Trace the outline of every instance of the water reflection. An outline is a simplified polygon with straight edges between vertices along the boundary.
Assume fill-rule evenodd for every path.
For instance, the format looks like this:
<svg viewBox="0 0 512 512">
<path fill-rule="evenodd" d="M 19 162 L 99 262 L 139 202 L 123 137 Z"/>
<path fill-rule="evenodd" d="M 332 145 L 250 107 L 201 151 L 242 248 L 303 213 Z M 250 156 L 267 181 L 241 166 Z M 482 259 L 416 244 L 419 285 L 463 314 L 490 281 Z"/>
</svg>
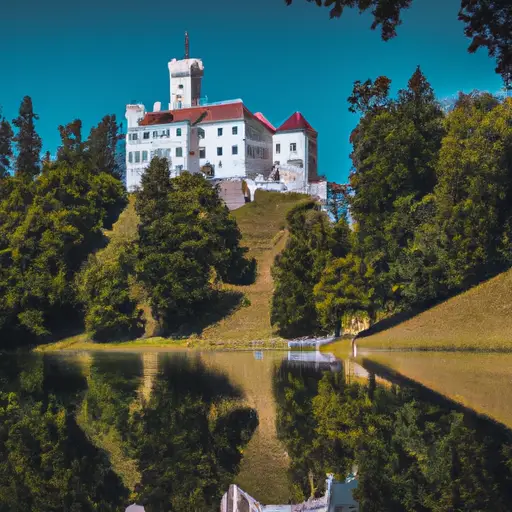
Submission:
<svg viewBox="0 0 512 512">
<path fill-rule="evenodd" d="M 3 356 L 0 362 L 0 511 L 123 510 L 133 500 L 145 505 L 147 511 L 218 511 L 220 499 L 233 481 L 262 503 L 297 503 L 323 495 L 327 473 L 342 481 L 351 473 L 357 473 L 356 497 L 364 511 L 510 510 L 512 495 L 512 440 L 510 431 L 410 385 L 394 385 L 365 359 L 341 358 L 313 352 L 217 353 L 100 353 L 45 355 Z"/>
<path fill-rule="evenodd" d="M 77 398 L 84 389 L 84 382 L 77 366 L 62 368 L 53 360 L 34 356 L 22 357 L 4 357 L 1 366 L 1 379 L 5 385 L 0 393 L 0 511 L 99 510 L 113 511 L 119 509 L 128 497 L 128 491 L 111 467 L 106 453 L 96 447 L 78 426 L 74 414 Z"/>
<path fill-rule="evenodd" d="M 401 375 L 441 394 L 450 399 L 502 423 L 510 428 L 512 428 L 512 374 L 512 354 L 429 352 L 366 352 L 360 351 L 357 361 L 368 367 L 379 368 L 382 373 Z"/>
<path fill-rule="evenodd" d="M 242 392 L 221 372 L 207 368 L 199 357 L 180 355 L 170 358 L 148 358 L 146 354 L 121 354 L 88 353 L 64 357 L 9 357 L 9 364 L 2 358 L 0 377 L 4 385 L 0 397 L 0 511 L 97 510 L 124 510 L 130 499 L 145 504 L 147 511 L 191 511 L 216 510 L 222 495 L 237 473 L 243 450 L 259 422 L 254 410 L 241 404 Z"/>
<path fill-rule="evenodd" d="M 299 368 L 285 361 L 275 373 L 275 389 L 279 406 L 277 419 L 279 436 L 288 449 L 291 459 L 289 476 L 294 485 L 294 500 L 300 501 L 323 494 L 321 483 L 327 473 L 333 473 L 339 481 L 352 472 L 357 472 L 358 486 L 355 496 L 364 511 L 510 510 L 512 475 L 511 471 L 512 439 L 509 431 L 470 412 L 456 412 L 447 401 L 437 400 L 432 393 L 427 401 L 421 389 L 395 386 L 353 362 L 345 359 L 342 372 L 319 372 L 313 368 Z"/>
</svg>

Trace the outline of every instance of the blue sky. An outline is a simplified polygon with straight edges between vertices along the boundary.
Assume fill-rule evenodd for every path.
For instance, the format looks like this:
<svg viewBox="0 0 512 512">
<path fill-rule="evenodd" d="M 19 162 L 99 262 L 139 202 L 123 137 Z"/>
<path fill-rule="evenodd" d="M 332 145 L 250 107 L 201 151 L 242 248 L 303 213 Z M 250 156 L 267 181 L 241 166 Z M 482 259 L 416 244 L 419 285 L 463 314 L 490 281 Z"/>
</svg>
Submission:
<svg viewBox="0 0 512 512">
<path fill-rule="evenodd" d="M 107 113 L 116 113 L 124 121 L 124 105 L 134 100 L 144 103 L 149 110 L 155 101 L 169 102 L 168 60 L 182 57 L 184 30 L 190 33 L 191 57 L 203 58 L 205 68 L 202 93 L 211 101 L 241 98 L 253 112 L 260 111 L 277 126 L 296 110 L 300 110 L 319 133 L 319 171 L 334 181 L 345 182 L 350 170 L 350 134 L 358 118 L 348 112 L 346 99 L 349 95 L 354 81 L 385 75 L 393 80 L 393 92 L 404 86 L 417 65 L 421 65 L 439 97 L 474 89 L 497 91 L 503 84 L 494 71 L 495 63 L 483 50 L 474 55 L 467 54 L 468 43 L 457 15 L 460 0 L 414 0 L 412 8 L 405 12 L 397 38 L 387 43 L 381 41 L 379 32 L 370 30 L 371 16 L 347 9 L 340 20 L 330 20 L 328 10 L 300 0 L 288 8 L 282 0 L 165 0 L 138 1 L 132 0 L 25 0 L 21 2 L 10 1 L 2 6 L 0 104 L 7 119 L 15 118 L 22 96 L 30 95 L 40 119 L 36 127 L 43 138 L 44 149 L 54 152 L 59 142 L 57 127 L 79 117 L 87 130 Z"/>
</svg>

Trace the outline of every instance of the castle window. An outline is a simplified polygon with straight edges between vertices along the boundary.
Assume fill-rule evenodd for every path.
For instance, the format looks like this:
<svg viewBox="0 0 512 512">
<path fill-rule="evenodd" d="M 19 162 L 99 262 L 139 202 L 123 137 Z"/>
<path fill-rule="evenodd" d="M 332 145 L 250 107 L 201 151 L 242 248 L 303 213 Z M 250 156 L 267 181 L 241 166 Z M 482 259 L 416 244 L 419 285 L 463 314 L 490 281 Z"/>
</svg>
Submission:
<svg viewBox="0 0 512 512">
<path fill-rule="evenodd" d="M 134 151 L 135 159 L 135 163 L 139 163 L 140 161 L 140 151 L 136 151 L 135 153 Z"/>
<path fill-rule="evenodd" d="M 222 156 L 223 152 L 223 148 L 221 147 L 217 147 L 217 156 Z"/>
<path fill-rule="evenodd" d="M 158 133 L 157 131 L 153 131 L 152 136 L 153 134 L 153 138 L 157 138 L 158 137 Z"/>
<path fill-rule="evenodd" d="M 296 152 L 297 148 L 296 147 L 296 143 L 290 143 L 290 151 L 292 152 Z"/>
<path fill-rule="evenodd" d="M 181 157 L 183 156 L 183 152 L 182 147 L 177 147 L 176 150 L 176 157 Z"/>
<path fill-rule="evenodd" d="M 128 154 L 128 159 L 129 163 L 133 163 L 133 154 L 134 153 L 130 152 Z"/>
<path fill-rule="evenodd" d="M 138 139 L 138 135 L 137 133 L 133 133 L 132 136 L 132 140 L 136 140 Z"/>
<path fill-rule="evenodd" d="M 233 146 L 232 147 L 232 155 L 237 155 L 238 153 L 238 147 L 239 146 L 235 145 Z"/>
<path fill-rule="evenodd" d="M 276 144 L 276 154 L 280 154 L 281 145 L 280 144 Z"/>
<path fill-rule="evenodd" d="M 181 128 L 177 128 L 176 131 L 176 136 L 179 137 L 182 135 L 182 131 Z"/>
<path fill-rule="evenodd" d="M 149 139 L 150 137 L 150 132 L 144 132 L 143 135 L 143 139 Z"/>
<path fill-rule="evenodd" d="M 185 88 L 184 87 L 183 84 L 179 84 L 178 88 L 181 89 Z"/>
<path fill-rule="evenodd" d="M 222 136 L 223 134 L 223 128 L 218 128 L 218 131 L 217 129 L 218 136 Z"/>
<path fill-rule="evenodd" d="M 142 151 L 142 162 L 147 162 L 148 160 L 148 151 Z"/>
<path fill-rule="evenodd" d="M 200 147 L 199 150 L 199 158 L 202 159 L 206 158 L 206 151 L 204 147 Z"/>
<path fill-rule="evenodd" d="M 238 128 L 239 127 L 236 126 L 232 127 L 232 133 L 233 135 L 237 135 L 238 133 Z"/>
</svg>

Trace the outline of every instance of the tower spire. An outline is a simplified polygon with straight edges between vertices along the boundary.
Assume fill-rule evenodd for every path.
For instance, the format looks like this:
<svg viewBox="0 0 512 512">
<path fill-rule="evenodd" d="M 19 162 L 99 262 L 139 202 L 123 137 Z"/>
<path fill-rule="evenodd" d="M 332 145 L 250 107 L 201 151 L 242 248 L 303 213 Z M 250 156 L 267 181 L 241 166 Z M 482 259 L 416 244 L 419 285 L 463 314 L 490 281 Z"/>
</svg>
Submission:
<svg viewBox="0 0 512 512">
<path fill-rule="evenodd" d="M 189 59 L 189 39 L 188 32 L 185 32 L 185 59 Z"/>
</svg>

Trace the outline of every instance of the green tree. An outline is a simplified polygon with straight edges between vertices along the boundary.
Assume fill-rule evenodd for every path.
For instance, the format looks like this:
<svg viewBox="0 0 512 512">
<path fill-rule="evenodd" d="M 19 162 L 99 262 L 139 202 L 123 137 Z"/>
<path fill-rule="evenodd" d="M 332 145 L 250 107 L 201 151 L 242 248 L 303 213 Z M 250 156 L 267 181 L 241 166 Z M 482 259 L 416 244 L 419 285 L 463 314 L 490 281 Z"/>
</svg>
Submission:
<svg viewBox="0 0 512 512">
<path fill-rule="evenodd" d="M 199 313 L 201 307 L 213 298 L 213 284 L 217 278 L 227 282 L 249 281 L 254 272 L 254 263 L 245 259 L 246 249 L 239 247 L 241 235 L 235 221 L 219 197 L 217 189 L 211 186 L 204 177 L 184 172 L 178 178 L 170 179 L 167 159 L 154 158 L 141 179 L 141 189 L 137 194 L 136 209 L 140 219 L 139 232 L 139 254 L 137 272 L 149 293 L 154 316 L 160 321 L 164 330 L 182 325 Z"/>
<path fill-rule="evenodd" d="M 287 216 L 289 236 L 286 246 L 282 253 L 276 257 L 272 270 L 272 274 L 274 281 L 274 290 L 271 306 L 271 323 L 276 326 L 282 335 L 289 337 L 309 335 L 321 330 L 321 326 L 316 312 L 313 291 L 330 256 L 330 251 L 338 242 L 334 237 L 334 231 L 326 214 L 320 211 L 318 204 L 313 201 L 306 201 L 291 209 Z"/>
<path fill-rule="evenodd" d="M 437 203 L 435 194 L 429 194 L 420 201 L 414 201 L 410 198 L 405 198 L 397 203 L 397 214 L 394 218 L 395 225 L 394 230 L 402 230 L 414 234 L 407 244 L 398 254 L 396 260 L 391 263 L 390 267 L 395 285 L 394 290 L 399 294 L 400 300 L 399 308 L 403 310 L 411 310 L 417 307 L 427 307 L 449 296 L 450 292 L 447 281 L 448 269 L 447 239 L 441 228 L 437 218 Z"/>
<path fill-rule="evenodd" d="M 349 207 L 349 193 L 348 186 L 330 182 L 327 188 L 327 202 L 326 206 L 328 211 L 336 223 L 342 219 L 347 219 Z"/>
<path fill-rule="evenodd" d="M 197 202 L 181 202 L 179 196 L 173 197 L 173 188 L 169 175 L 168 163 L 166 159 L 154 158 L 141 179 L 142 190 L 137 194 L 136 209 L 140 217 L 139 232 L 139 255 L 137 269 L 138 276 L 150 294 L 153 313 L 154 317 L 159 320 L 164 330 L 179 326 L 185 319 L 190 318 L 198 311 L 199 304 L 203 303 L 211 297 L 210 276 L 210 255 L 209 242 L 201 222 L 200 215 L 205 216 L 206 212 L 198 208 Z"/>
<path fill-rule="evenodd" d="M 399 307 L 400 295 L 400 276 L 393 267 L 400 254 L 413 238 L 417 227 L 413 222 L 414 216 L 406 207 L 413 208 L 414 204 L 433 191 L 436 181 L 435 167 L 443 135 L 442 112 L 436 101 L 431 87 L 419 67 L 412 76 L 406 89 L 399 91 L 398 99 L 364 110 L 362 119 L 352 135 L 354 150 L 352 154 L 353 166 L 350 182 L 353 193 L 351 197 L 351 213 L 357 225 L 357 242 L 355 250 L 364 257 L 367 265 L 375 269 L 375 297 L 382 309 Z M 354 91 L 351 104 L 358 104 L 357 95 L 368 94 L 364 91 Z"/>
<path fill-rule="evenodd" d="M 4 178 L 8 176 L 11 169 L 11 159 L 13 155 L 12 148 L 12 141 L 14 135 L 11 126 L 8 121 L 0 116 L 0 179 Z"/>
<path fill-rule="evenodd" d="M 122 179 L 121 171 L 117 157 L 117 144 L 122 137 L 117 120 L 115 115 L 108 115 L 103 118 L 99 124 L 91 129 L 89 136 L 85 144 L 85 148 L 89 166 L 93 172 L 104 172 L 110 174 L 118 179 Z M 73 144 L 77 145 L 78 141 L 77 137 L 72 131 L 72 136 Z M 76 121 L 70 125 L 76 132 L 77 126 Z"/>
<path fill-rule="evenodd" d="M 109 252 L 113 257 L 100 257 L 96 254 L 90 255 L 87 263 L 76 279 L 78 300 L 84 305 L 86 330 L 90 333 L 93 339 L 100 341 L 113 341 L 136 338 L 144 333 L 144 325 L 142 321 L 142 311 L 138 308 L 135 300 L 130 296 L 129 275 L 134 272 L 136 254 L 133 248 L 120 243 L 109 242 L 117 247 L 109 247 Z"/>
<path fill-rule="evenodd" d="M 17 154 L 15 168 L 17 176 L 30 180 L 37 176 L 40 172 L 40 163 L 41 139 L 36 132 L 34 121 L 38 119 L 38 115 L 34 113 L 31 99 L 29 96 L 25 96 L 21 104 L 19 111 L 19 116 L 13 120 L 13 124 L 18 130 L 13 140 L 17 146 Z"/>
<path fill-rule="evenodd" d="M 87 255 L 99 246 L 103 238 L 102 229 L 110 208 L 124 199 L 125 193 L 121 183 L 105 173 L 93 175 L 81 164 L 74 167 L 58 165 L 39 177 L 34 188 L 34 198 L 23 219 L 9 238 L 9 253 L 11 264 L 9 271 L 9 286 L 7 294 L 7 305 L 21 326 L 36 336 L 50 334 L 52 326 L 65 323 L 67 319 L 76 318 L 75 295 L 72 283 L 74 274 L 78 271 Z"/>
<path fill-rule="evenodd" d="M 230 283 L 249 284 L 255 279 L 255 259 L 247 260 L 245 256 L 248 250 L 240 245 L 242 236 L 235 219 L 230 213 L 227 207 L 218 194 L 218 188 L 213 186 L 200 174 L 183 173 L 178 177 L 172 180 L 172 191 L 171 196 L 174 207 L 178 208 L 180 204 L 189 204 L 197 214 L 198 229 L 202 232 L 200 236 L 207 242 L 208 251 L 205 255 L 209 265 L 214 268 L 218 276 L 222 281 Z"/>
<path fill-rule="evenodd" d="M 435 191 L 438 219 L 447 255 L 448 277 L 448 286 L 454 290 L 463 289 L 509 266 L 512 262 L 510 246 L 512 238 L 512 181 L 511 177 L 512 161 L 512 100 L 508 99 L 499 105 L 488 95 L 478 95 L 473 97 L 462 96 L 457 106 L 446 119 L 447 136 L 443 140 L 437 171 L 439 183 Z"/>
<path fill-rule="evenodd" d="M 373 308 L 373 290 L 371 286 L 373 269 L 367 267 L 360 257 L 350 253 L 345 257 L 333 259 L 327 266 L 314 290 L 317 310 L 323 326 L 328 329 L 334 329 L 338 336 L 341 331 L 342 317 L 358 314 L 362 312 L 367 313 L 372 320 L 376 317 Z"/>
<path fill-rule="evenodd" d="M 64 126 L 60 125 L 58 128 L 61 139 L 61 145 L 58 149 L 57 154 L 57 161 L 60 163 L 65 163 L 69 165 L 74 165 L 84 160 L 85 147 L 81 133 L 82 123 L 78 118 Z"/>
</svg>

